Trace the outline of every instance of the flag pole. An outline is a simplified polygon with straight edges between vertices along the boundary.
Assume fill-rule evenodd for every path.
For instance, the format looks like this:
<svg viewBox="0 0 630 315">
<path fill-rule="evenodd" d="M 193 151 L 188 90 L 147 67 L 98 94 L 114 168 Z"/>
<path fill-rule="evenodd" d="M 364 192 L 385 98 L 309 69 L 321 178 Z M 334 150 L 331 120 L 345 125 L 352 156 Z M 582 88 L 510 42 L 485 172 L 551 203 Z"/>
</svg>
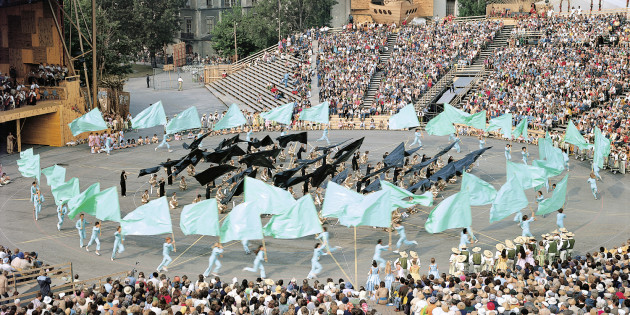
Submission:
<svg viewBox="0 0 630 315">
<path fill-rule="evenodd" d="M 357 257 L 358 259 L 357 252 L 357 230 L 355 225 L 354 230 L 354 243 L 355 269 L 355 284 L 358 284 L 358 264 Z"/>
<path fill-rule="evenodd" d="M 296 153 L 295 151 L 297 148 L 297 146 L 299 142 L 297 142 L 294 144 L 293 153 L 294 151 L 293 155 L 294 154 L 291 158 L 290 162 L 288 166 L 288 169 L 289 167 L 290 169 L 293 162 L 295 155 L 296 157 Z"/>
<path fill-rule="evenodd" d="M 171 236 L 174 250 L 174 252 L 176 252 L 176 248 L 174 234 L 172 231 Z"/>
<path fill-rule="evenodd" d="M 262 239 L 262 243 L 264 254 L 264 259 L 266 263 L 268 261 L 267 257 L 267 253 L 264 237 L 264 235 Z"/>
</svg>

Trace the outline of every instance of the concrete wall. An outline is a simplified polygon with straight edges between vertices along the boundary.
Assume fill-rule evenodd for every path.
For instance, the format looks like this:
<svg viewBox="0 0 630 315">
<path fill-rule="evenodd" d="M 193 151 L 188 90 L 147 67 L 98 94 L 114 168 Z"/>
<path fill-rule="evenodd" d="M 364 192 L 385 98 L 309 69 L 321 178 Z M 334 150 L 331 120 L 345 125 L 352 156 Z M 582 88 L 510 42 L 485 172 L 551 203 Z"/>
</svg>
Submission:
<svg viewBox="0 0 630 315">
<path fill-rule="evenodd" d="M 337 4 L 333 6 L 331 14 L 332 15 L 331 24 L 332 28 L 340 27 L 348 22 L 348 17 L 351 12 L 351 8 L 350 10 L 352 0 L 337 0 Z"/>
</svg>

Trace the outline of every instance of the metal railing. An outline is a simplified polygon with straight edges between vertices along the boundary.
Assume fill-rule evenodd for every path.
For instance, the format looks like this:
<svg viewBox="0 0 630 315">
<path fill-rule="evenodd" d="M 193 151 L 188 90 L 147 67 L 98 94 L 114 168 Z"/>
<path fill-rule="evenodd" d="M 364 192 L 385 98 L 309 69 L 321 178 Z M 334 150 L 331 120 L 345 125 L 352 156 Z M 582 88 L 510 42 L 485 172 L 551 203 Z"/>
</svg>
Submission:
<svg viewBox="0 0 630 315">
<path fill-rule="evenodd" d="M 442 78 L 423 95 L 419 101 L 415 103 L 415 107 L 416 111 L 420 111 L 422 107 L 424 107 L 430 103 L 431 103 L 434 98 L 444 89 L 447 84 L 451 82 L 454 77 L 456 72 L 457 72 L 458 66 L 454 65 Z"/>
<path fill-rule="evenodd" d="M 486 72 L 485 65 L 470 82 L 464 87 L 462 91 L 461 91 L 448 103 L 454 106 L 458 104 L 463 98 L 484 75 Z"/>
</svg>

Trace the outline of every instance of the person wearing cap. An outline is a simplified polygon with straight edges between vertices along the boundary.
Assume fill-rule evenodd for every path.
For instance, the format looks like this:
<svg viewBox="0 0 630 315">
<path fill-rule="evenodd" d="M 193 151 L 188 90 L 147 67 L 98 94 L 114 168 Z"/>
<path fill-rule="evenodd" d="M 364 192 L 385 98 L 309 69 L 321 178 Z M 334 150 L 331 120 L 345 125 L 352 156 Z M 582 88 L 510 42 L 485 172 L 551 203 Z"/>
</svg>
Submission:
<svg viewBox="0 0 630 315">
<path fill-rule="evenodd" d="M 552 235 L 548 235 L 547 237 L 547 241 L 545 247 L 545 251 L 547 254 L 547 258 L 550 263 L 554 261 L 556 256 L 558 252 L 558 243 L 557 243 Z"/>
<path fill-rule="evenodd" d="M 394 223 L 394 228 L 397 232 L 399 236 L 399 239 L 396 244 L 396 250 L 392 251 L 395 253 L 399 253 L 400 248 L 403 244 L 408 245 L 416 245 L 419 243 L 416 241 L 408 241 L 406 235 L 405 231 L 405 227 L 399 223 Z"/>
<path fill-rule="evenodd" d="M 61 203 L 57 208 L 58 223 L 57 226 L 58 231 L 62 230 L 61 229 L 61 227 L 64 221 L 65 216 L 68 212 L 67 200 L 65 200 L 61 202 Z"/>
<path fill-rule="evenodd" d="M 170 263 L 172 260 L 170 256 L 170 251 L 176 252 L 175 248 L 174 247 L 174 243 L 171 238 L 172 237 L 166 237 L 164 242 L 163 245 L 163 249 L 162 256 L 163 254 L 163 259 L 159 266 L 157 268 L 157 272 L 159 272 L 163 269 L 164 271 L 168 272 L 167 268 Z"/>
<path fill-rule="evenodd" d="M 566 218 L 566 214 L 562 213 L 564 212 L 563 208 L 561 208 L 558 210 L 556 224 L 558 228 L 559 229 L 564 228 L 564 219 Z"/>
<path fill-rule="evenodd" d="M 516 248 L 514 244 L 514 243 L 510 240 L 505 239 L 507 259 L 507 265 L 511 267 L 513 267 L 515 263 L 516 252 Z"/>
<path fill-rule="evenodd" d="M 94 226 L 92 232 L 90 240 L 86 246 L 85 248 L 88 253 L 89 251 L 89 246 L 93 245 L 92 244 L 92 243 L 96 243 L 96 252 L 95 250 L 96 255 L 100 256 L 99 249 L 100 251 L 100 242 L 99 238 L 101 234 L 100 223 L 99 221 L 96 221 Z"/>
<path fill-rule="evenodd" d="M 253 267 L 247 267 L 243 268 L 243 271 L 256 272 L 260 269 L 260 277 L 264 279 L 265 278 L 266 278 L 264 267 L 262 263 L 264 260 L 264 254 L 265 248 L 261 245 L 259 245 L 259 246 L 255 252 L 256 252 L 256 256 L 253 265 Z"/>
<path fill-rule="evenodd" d="M 460 261 L 462 269 L 459 270 L 463 271 L 468 271 L 469 269 L 469 262 L 470 256 L 471 256 L 467 246 L 466 245 L 462 245 L 461 248 L 460 255 L 465 257 L 465 260 L 461 261 Z"/>
<path fill-rule="evenodd" d="M 83 248 L 84 240 L 86 237 L 86 226 L 90 223 L 86 221 L 84 217 L 84 213 L 81 213 L 80 216 L 79 220 L 76 222 L 75 226 L 78 231 L 79 236 L 80 240 L 80 248 Z"/>
<path fill-rule="evenodd" d="M 311 261 L 312 267 L 308 275 L 307 274 L 307 279 L 311 279 L 317 276 L 322 270 L 322 266 L 319 262 L 320 257 L 323 255 L 329 255 L 326 253 L 324 253 L 322 247 L 320 243 L 316 243 Z"/>
<path fill-rule="evenodd" d="M 494 267 L 494 260 L 492 252 L 489 250 L 484 250 L 483 255 L 483 260 L 482 271 L 492 271 L 493 265 Z"/>
<path fill-rule="evenodd" d="M 456 271 L 456 268 L 457 258 L 461 252 L 459 249 L 454 247 L 453 249 L 452 247 L 452 253 L 449 259 L 449 274 L 451 275 L 455 275 Z"/>
<path fill-rule="evenodd" d="M 480 272 L 482 268 L 482 264 L 486 263 L 485 262 L 485 258 L 481 253 L 481 248 L 479 247 L 474 247 L 472 250 L 473 254 L 469 256 L 469 264 L 472 265 L 474 274 L 475 273 L 479 273 Z"/>
<path fill-rule="evenodd" d="M 212 275 L 217 276 L 220 269 L 222 265 L 218 258 L 222 258 L 222 253 L 224 252 L 223 248 L 220 243 L 216 242 L 214 245 L 211 256 L 209 257 L 209 261 L 208 268 L 204 271 L 203 276 L 206 277 L 212 272 Z M 213 265 L 215 266 L 214 270 L 212 270 Z"/>
<path fill-rule="evenodd" d="M 375 261 L 379 264 L 379 268 L 384 268 L 386 262 L 381 256 L 381 252 L 386 251 L 389 247 L 389 245 L 382 245 L 382 239 L 378 239 L 377 244 L 374 251 L 373 260 Z"/>
<path fill-rule="evenodd" d="M 111 260 L 112 261 L 116 258 L 116 254 L 124 252 L 124 247 L 123 243 L 124 241 L 124 237 L 121 233 L 121 226 L 118 226 L 114 234 L 114 242 Z"/>
</svg>

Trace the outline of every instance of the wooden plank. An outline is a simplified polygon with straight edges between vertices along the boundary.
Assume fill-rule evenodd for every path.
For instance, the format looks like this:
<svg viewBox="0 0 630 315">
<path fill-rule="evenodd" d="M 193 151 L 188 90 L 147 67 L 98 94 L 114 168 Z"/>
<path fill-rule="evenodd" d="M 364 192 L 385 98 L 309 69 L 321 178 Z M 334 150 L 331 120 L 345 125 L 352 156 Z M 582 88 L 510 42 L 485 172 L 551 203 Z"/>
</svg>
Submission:
<svg viewBox="0 0 630 315">
<path fill-rule="evenodd" d="M 41 101 L 38 105 L 34 106 L 28 106 L 9 111 L 2 112 L 0 115 L 0 123 L 34 116 L 41 115 L 49 113 L 56 112 L 63 103 L 60 101 L 50 100 L 48 101 Z"/>
</svg>

